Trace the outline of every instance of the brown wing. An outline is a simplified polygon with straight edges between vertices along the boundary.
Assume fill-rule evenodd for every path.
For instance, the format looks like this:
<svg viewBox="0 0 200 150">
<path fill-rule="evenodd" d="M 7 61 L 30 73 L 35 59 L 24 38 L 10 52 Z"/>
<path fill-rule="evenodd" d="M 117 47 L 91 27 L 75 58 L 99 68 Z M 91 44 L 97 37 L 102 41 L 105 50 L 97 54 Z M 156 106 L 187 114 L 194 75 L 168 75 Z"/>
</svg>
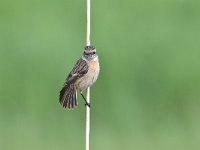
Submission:
<svg viewBox="0 0 200 150">
<path fill-rule="evenodd" d="M 81 77 L 88 72 L 88 66 L 86 61 L 81 58 L 76 62 L 76 63 L 71 71 L 68 76 L 66 80 L 66 81 L 65 85 L 66 84 L 74 83 L 77 79 Z"/>
<path fill-rule="evenodd" d="M 88 66 L 86 61 L 81 58 L 81 59 L 78 60 L 69 74 L 60 92 L 59 101 L 63 107 L 74 108 L 72 107 L 77 106 L 76 93 L 76 92 L 75 88 L 73 84 L 77 79 L 81 77 L 88 72 Z"/>
</svg>

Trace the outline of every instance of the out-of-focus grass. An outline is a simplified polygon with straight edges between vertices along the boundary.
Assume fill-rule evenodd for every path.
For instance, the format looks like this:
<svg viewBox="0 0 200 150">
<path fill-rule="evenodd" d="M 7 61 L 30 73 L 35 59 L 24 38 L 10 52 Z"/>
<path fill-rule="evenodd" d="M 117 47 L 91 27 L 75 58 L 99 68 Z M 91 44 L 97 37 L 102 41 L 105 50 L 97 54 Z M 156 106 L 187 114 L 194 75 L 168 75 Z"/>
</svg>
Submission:
<svg viewBox="0 0 200 150">
<path fill-rule="evenodd" d="M 101 64 L 101 71 L 98 81 L 91 89 L 91 99 L 92 103 L 91 114 L 91 149 L 102 150 L 123 149 L 130 150 L 134 149 L 141 150 L 178 150 L 199 149 L 200 131 L 199 111 L 200 101 L 200 72 L 199 67 L 200 29 L 199 8 L 200 2 L 193 0 L 180 1 L 176 0 L 130 1 L 92 1 L 92 43 L 97 47 Z M 0 150 L 20 150 L 27 149 L 31 150 L 80 149 L 84 148 L 85 113 L 83 100 L 79 97 L 79 105 L 78 109 L 68 111 L 61 108 L 58 102 L 58 94 L 67 74 L 76 60 L 81 56 L 85 41 L 85 1 L 58 1 L 52 0 L 28 1 L 0 0 Z"/>
</svg>

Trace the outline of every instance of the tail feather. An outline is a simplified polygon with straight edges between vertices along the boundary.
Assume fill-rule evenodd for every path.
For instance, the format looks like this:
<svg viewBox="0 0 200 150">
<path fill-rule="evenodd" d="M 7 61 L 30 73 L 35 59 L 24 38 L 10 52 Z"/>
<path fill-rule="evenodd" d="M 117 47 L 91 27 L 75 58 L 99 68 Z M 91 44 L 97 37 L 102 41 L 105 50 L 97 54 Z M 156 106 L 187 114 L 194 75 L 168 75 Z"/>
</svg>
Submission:
<svg viewBox="0 0 200 150">
<path fill-rule="evenodd" d="M 74 101 L 76 100 L 73 100 L 71 103 L 71 107 L 74 108 Z M 73 98 L 71 99 L 75 99 L 74 95 L 76 94 L 73 94 L 72 97 Z"/>
<path fill-rule="evenodd" d="M 73 84 L 69 84 L 71 85 L 64 85 L 60 92 L 60 94 L 59 101 L 61 105 L 65 108 L 69 107 L 67 108 L 71 109 L 69 108 L 75 108 L 73 107 L 77 106 L 77 101 L 76 92 L 75 88 Z"/>
<path fill-rule="evenodd" d="M 66 96 L 66 100 L 68 100 L 68 108 L 70 109 L 72 105 L 73 101 L 73 93 L 70 93 L 68 99 Z"/>
<path fill-rule="evenodd" d="M 77 90 L 75 94 L 75 98 L 74 105 L 77 106 L 78 105 L 77 100 Z"/>
</svg>

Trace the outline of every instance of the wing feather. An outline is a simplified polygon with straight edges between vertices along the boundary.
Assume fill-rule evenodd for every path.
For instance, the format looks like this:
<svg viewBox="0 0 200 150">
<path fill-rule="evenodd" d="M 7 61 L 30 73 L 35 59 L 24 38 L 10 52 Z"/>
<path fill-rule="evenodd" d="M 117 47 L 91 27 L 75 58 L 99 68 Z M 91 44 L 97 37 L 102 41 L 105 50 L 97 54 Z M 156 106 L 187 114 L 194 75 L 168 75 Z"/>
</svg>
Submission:
<svg viewBox="0 0 200 150">
<path fill-rule="evenodd" d="M 69 84 L 74 82 L 79 78 L 81 77 L 88 72 L 88 66 L 86 61 L 81 58 L 76 62 L 76 63 L 71 71 L 68 76 L 66 80 L 66 83 L 64 84 Z"/>
</svg>

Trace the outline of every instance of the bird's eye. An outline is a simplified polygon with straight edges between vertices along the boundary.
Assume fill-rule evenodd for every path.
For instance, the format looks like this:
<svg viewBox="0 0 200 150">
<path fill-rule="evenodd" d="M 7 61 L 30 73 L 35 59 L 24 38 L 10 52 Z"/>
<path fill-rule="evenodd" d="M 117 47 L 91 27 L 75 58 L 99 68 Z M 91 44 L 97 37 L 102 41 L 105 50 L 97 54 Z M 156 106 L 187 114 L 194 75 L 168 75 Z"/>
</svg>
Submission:
<svg viewBox="0 0 200 150">
<path fill-rule="evenodd" d="M 96 54 L 96 52 L 91 53 L 94 54 Z"/>
</svg>

